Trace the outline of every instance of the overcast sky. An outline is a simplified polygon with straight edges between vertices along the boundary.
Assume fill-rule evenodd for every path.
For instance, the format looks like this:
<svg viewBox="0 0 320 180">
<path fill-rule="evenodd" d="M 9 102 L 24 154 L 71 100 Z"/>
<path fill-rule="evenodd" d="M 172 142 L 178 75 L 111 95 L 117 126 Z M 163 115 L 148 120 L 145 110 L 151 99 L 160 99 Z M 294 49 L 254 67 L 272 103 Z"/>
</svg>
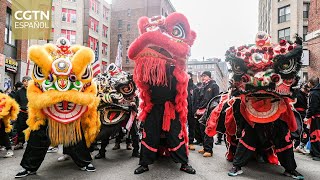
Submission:
<svg viewBox="0 0 320 180">
<path fill-rule="evenodd" d="M 258 30 L 258 0 L 170 0 L 176 9 L 176 11 L 185 14 L 189 20 L 191 27 L 197 34 L 197 38 L 192 48 L 192 52 L 191 58 L 202 59 L 203 57 L 208 58 L 213 57 L 224 58 L 225 51 L 231 46 L 235 45 L 238 46 L 245 44 L 251 44 L 254 42 L 255 36 Z"/>
<path fill-rule="evenodd" d="M 192 48 L 192 54 L 190 59 L 202 59 L 203 57 L 208 58 L 216 57 L 224 59 L 225 52 L 229 47 L 234 45 L 237 46 L 254 43 L 255 35 L 258 31 L 258 0 L 171 0 L 171 1 L 177 12 L 180 12 L 186 15 L 192 28 L 197 34 L 197 38 Z M 109 2 L 112 0 L 105 0 Z"/>
</svg>

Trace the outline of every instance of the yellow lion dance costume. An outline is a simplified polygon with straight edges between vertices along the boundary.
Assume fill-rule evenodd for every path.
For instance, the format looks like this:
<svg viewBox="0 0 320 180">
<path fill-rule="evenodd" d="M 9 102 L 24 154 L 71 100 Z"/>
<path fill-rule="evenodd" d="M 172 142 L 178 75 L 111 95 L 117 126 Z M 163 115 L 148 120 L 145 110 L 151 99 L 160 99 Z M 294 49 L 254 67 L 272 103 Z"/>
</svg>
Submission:
<svg viewBox="0 0 320 180">
<path fill-rule="evenodd" d="M 41 46 L 31 46 L 28 51 L 29 59 L 34 62 L 34 66 L 32 74 L 32 81 L 30 81 L 27 89 L 28 107 L 28 118 L 27 122 L 28 128 L 25 132 L 28 145 L 21 163 L 22 167 L 28 172 L 36 172 L 43 160 L 38 157 L 34 161 L 35 156 L 40 156 L 44 158 L 47 149 L 49 145 L 54 146 L 61 144 L 64 146 L 64 152 L 71 156 L 75 163 L 82 168 L 86 168 L 92 159 L 88 148 L 95 139 L 100 130 L 100 122 L 97 109 L 100 99 L 96 97 L 97 92 L 96 85 L 92 80 L 92 74 L 91 63 L 94 58 L 94 53 L 90 48 L 77 45 L 71 46 L 69 41 L 65 38 L 58 38 L 56 45 L 48 44 Z M 37 147 L 38 151 L 37 155 L 33 153 Z M 41 140 L 41 145 L 36 139 Z M 44 141 L 47 137 L 50 141 Z"/>
<path fill-rule="evenodd" d="M 4 128 L 5 133 L 7 133 L 11 132 L 12 128 L 12 126 L 10 123 L 11 120 L 16 120 L 19 112 L 19 106 L 14 99 L 13 99 L 7 95 L 2 93 L 0 93 L 0 128 L 2 129 Z"/>
</svg>

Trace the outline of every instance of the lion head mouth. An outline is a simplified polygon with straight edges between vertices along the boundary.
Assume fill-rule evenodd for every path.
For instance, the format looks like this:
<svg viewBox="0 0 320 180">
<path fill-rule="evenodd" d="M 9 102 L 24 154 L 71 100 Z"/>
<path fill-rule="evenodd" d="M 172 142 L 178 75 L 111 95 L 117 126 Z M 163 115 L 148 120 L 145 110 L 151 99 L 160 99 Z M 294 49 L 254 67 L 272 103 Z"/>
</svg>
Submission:
<svg viewBox="0 0 320 180">
<path fill-rule="evenodd" d="M 51 106 L 50 106 L 43 109 L 41 110 L 52 119 L 60 123 L 67 124 L 68 124 L 75 121 L 80 118 L 82 114 L 86 112 L 88 109 L 88 107 L 87 106 L 79 105 L 71 102 L 65 101 L 61 101 L 63 102 L 60 102 Z"/>
<path fill-rule="evenodd" d="M 170 51 L 168 51 L 164 48 L 156 46 L 153 46 L 149 47 L 149 48 L 159 53 L 160 54 L 161 54 L 166 57 L 170 59 L 174 58 L 173 57 L 169 52 Z"/>
</svg>

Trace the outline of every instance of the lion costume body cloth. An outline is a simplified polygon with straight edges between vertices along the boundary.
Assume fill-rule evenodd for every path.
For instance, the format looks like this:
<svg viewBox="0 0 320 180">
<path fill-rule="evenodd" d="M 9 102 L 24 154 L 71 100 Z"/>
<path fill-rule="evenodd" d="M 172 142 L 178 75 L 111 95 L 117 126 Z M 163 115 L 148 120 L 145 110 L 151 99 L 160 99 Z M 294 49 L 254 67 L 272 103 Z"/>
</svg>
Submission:
<svg viewBox="0 0 320 180">
<path fill-rule="evenodd" d="M 217 130 L 227 134 L 228 148 L 227 159 L 233 161 L 234 166 L 241 167 L 245 165 L 256 150 L 269 152 L 268 160 L 272 163 L 278 164 L 278 160 L 285 169 L 291 171 L 296 169 L 296 163 L 294 159 L 293 146 L 290 132 L 296 131 L 297 127 L 296 119 L 293 110 L 293 92 L 292 87 L 298 82 L 298 75 L 301 65 L 302 48 L 300 38 L 298 36 L 295 44 L 282 39 L 279 44 L 271 44 L 271 37 L 267 34 L 263 32 L 259 32 L 256 37 L 256 44 L 252 46 L 242 46 L 237 48 L 231 47 L 226 54 L 226 61 L 230 63 L 233 75 L 232 79 L 234 90 L 228 94 L 222 95 L 220 103 L 212 112 L 207 123 L 206 133 L 210 136 L 214 136 Z M 272 156 L 273 152 L 277 154 L 278 159 L 274 156 Z"/>
<path fill-rule="evenodd" d="M 70 47 L 70 42 L 64 38 L 59 38 L 56 45 L 52 44 L 48 44 L 41 46 L 31 46 L 28 51 L 29 59 L 34 62 L 34 66 L 32 76 L 32 80 L 29 84 L 27 89 L 28 107 L 29 117 L 27 121 L 28 128 L 25 132 L 28 140 L 28 145 L 21 163 L 24 168 L 31 171 L 37 170 L 42 162 L 49 145 L 55 146 L 62 144 L 69 152 L 63 152 L 69 154 L 79 167 L 83 167 L 90 163 L 91 159 L 88 148 L 95 139 L 100 130 L 100 123 L 97 108 L 100 99 L 96 97 L 97 91 L 96 85 L 92 80 L 92 74 L 91 63 L 94 58 L 94 52 L 89 48 L 76 45 Z"/>
<path fill-rule="evenodd" d="M 7 150 L 11 149 L 11 147 L 8 134 L 7 133 L 11 132 L 12 128 L 12 125 L 10 124 L 11 120 L 16 120 L 19 112 L 19 106 L 17 102 L 6 94 L 0 93 L 0 145 L 1 145 L 5 146 Z"/>
<path fill-rule="evenodd" d="M 138 129 L 135 121 L 137 112 L 137 102 L 138 98 L 136 94 L 136 87 L 134 83 L 132 75 L 124 71 L 118 67 L 112 62 L 107 68 L 107 72 L 104 74 L 100 74 L 95 78 L 98 86 L 98 94 L 100 98 L 100 104 L 98 108 L 100 112 L 101 130 L 96 140 L 101 140 L 101 147 L 98 153 L 104 158 L 106 150 L 105 149 L 109 142 L 110 137 L 116 136 L 116 143 L 121 143 L 122 137 L 124 135 L 121 128 L 125 128 L 127 136 L 133 135 L 132 136 L 134 151 L 138 152 L 139 148 L 139 137 L 137 133 Z"/>
<path fill-rule="evenodd" d="M 156 158 L 159 151 L 161 137 L 165 137 L 167 149 L 175 162 L 183 163 L 187 163 L 188 159 L 187 154 L 187 148 L 188 138 L 186 126 L 187 118 L 187 91 L 188 77 L 185 71 L 187 58 L 189 57 L 190 49 L 196 36 L 195 32 L 191 30 L 188 22 L 185 16 L 179 13 L 172 13 L 166 18 L 158 16 L 152 18 L 142 17 L 139 19 L 138 24 L 140 35 L 130 46 L 128 50 L 128 57 L 135 62 L 134 76 L 134 80 L 139 90 L 141 102 L 140 107 L 141 111 L 138 117 L 144 124 L 143 138 L 141 142 L 141 150 L 140 165 L 148 165 L 153 163 Z"/>
</svg>

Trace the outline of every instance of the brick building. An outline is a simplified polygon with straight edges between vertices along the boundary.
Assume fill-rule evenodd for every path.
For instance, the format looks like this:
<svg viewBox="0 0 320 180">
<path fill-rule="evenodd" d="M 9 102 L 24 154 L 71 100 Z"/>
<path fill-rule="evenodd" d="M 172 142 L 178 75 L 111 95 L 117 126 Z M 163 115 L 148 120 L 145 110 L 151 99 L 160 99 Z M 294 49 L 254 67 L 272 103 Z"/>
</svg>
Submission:
<svg viewBox="0 0 320 180">
<path fill-rule="evenodd" d="M 25 74 L 21 73 L 26 67 L 28 42 L 27 40 L 17 40 L 13 39 L 12 34 L 12 30 L 11 23 L 12 19 L 11 6 L 11 1 L 5 0 L 0 0 L 0 10 L 1 8 L 0 15 L 0 89 L 5 91 L 8 87 L 12 87 L 15 82 L 20 81 Z"/>
<path fill-rule="evenodd" d="M 320 70 L 319 72 L 320 66 L 320 0 L 311 0 L 310 5 L 309 21 L 308 32 L 306 39 L 308 41 L 308 45 L 310 52 L 310 65 L 308 69 L 310 77 L 315 76 L 320 77 Z"/>
<path fill-rule="evenodd" d="M 134 62 L 130 61 L 127 55 L 127 50 L 129 46 L 133 41 L 139 34 L 137 25 L 137 21 L 140 17 L 145 16 L 151 17 L 157 15 L 167 16 L 169 14 L 176 11 L 175 9 L 169 0 L 117 0 L 112 2 L 112 9 L 111 16 L 112 14 L 111 27 L 111 54 L 110 58 L 111 62 L 114 62 L 117 55 L 118 42 L 121 40 L 122 46 L 122 66 L 125 71 L 132 71 L 134 66 Z"/>
</svg>

